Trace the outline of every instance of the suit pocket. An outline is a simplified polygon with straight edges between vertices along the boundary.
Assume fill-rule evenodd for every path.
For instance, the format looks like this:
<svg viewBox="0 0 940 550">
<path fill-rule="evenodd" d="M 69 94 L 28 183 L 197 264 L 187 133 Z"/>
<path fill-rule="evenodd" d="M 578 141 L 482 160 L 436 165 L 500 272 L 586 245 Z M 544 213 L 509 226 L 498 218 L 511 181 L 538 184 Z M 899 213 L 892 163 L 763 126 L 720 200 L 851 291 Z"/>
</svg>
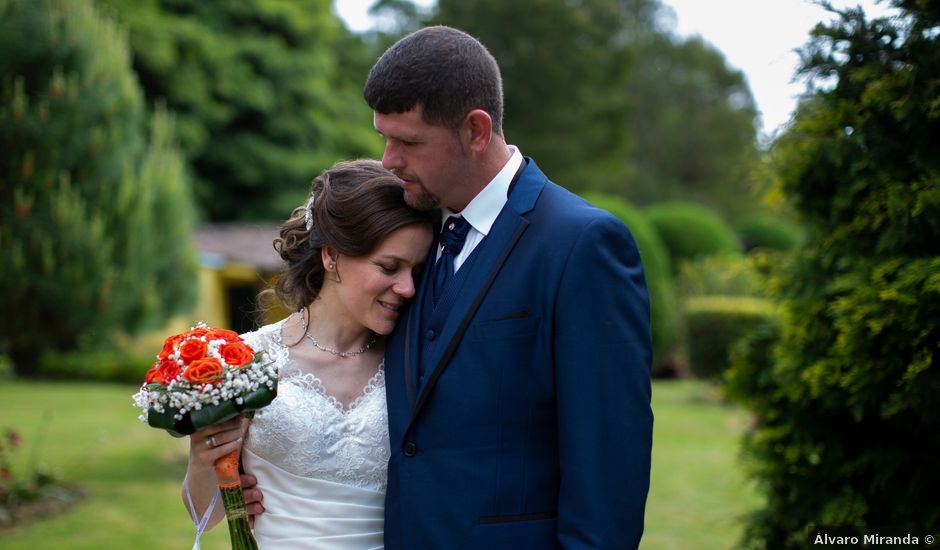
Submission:
<svg viewBox="0 0 940 550">
<path fill-rule="evenodd" d="M 500 321 L 521 318 L 525 318 L 530 316 L 530 312 L 526 309 L 521 309 L 519 310 L 513 311 L 507 314 L 501 316 L 495 321 Z"/>
<path fill-rule="evenodd" d="M 516 516 L 481 516 L 474 542 L 473 548 L 491 548 L 521 550 L 547 550 L 560 548 L 557 539 L 557 520 L 554 512 L 543 514 L 528 514 Z"/>
<path fill-rule="evenodd" d="M 482 525 L 531 521 L 536 521 L 540 520 L 553 519 L 557 516 L 556 512 L 544 512 L 540 513 L 533 513 L 510 515 L 488 516 L 483 516 L 479 518 L 479 523 Z"/>
<path fill-rule="evenodd" d="M 528 337 L 536 334 L 538 327 L 538 319 L 530 316 L 512 316 L 510 317 L 476 323 L 472 324 L 468 336 L 469 340 L 487 340 Z"/>
</svg>

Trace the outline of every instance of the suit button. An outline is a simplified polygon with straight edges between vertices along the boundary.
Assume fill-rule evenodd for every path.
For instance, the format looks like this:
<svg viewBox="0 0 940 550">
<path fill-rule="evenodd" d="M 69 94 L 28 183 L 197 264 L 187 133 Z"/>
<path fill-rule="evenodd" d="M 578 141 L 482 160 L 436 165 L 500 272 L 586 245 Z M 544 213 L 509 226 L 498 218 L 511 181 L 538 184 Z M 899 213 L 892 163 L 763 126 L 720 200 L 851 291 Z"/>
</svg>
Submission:
<svg viewBox="0 0 940 550">
<path fill-rule="evenodd" d="M 404 444 L 403 449 L 403 453 L 408 457 L 415 457 L 417 450 L 416 443 L 409 441 Z"/>
<path fill-rule="evenodd" d="M 426 332 L 425 336 L 428 341 L 433 341 L 436 337 L 436 332 L 432 329 L 428 329 Z"/>
</svg>

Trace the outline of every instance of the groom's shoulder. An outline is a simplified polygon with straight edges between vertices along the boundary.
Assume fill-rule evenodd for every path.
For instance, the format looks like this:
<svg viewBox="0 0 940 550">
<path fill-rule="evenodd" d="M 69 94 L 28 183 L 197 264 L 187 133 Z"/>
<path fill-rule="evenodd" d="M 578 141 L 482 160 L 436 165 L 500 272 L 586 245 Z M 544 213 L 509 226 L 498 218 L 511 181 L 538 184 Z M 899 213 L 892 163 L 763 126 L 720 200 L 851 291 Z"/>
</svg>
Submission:
<svg viewBox="0 0 940 550">
<path fill-rule="evenodd" d="M 608 212 L 595 206 L 563 186 L 557 183 L 543 172 L 533 159 L 528 158 L 528 163 L 522 176 L 532 183 L 537 183 L 540 190 L 535 204 L 534 213 L 530 221 L 551 229 L 569 231 L 578 227 L 595 224 L 599 221 L 604 224 L 624 225 L 620 221 Z"/>
<path fill-rule="evenodd" d="M 539 206 L 544 206 L 546 211 L 550 213 L 551 219 L 548 221 L 554 225 L 583 225 L 601 222 L 617 222 L 616 218 L 607 211 L 595 206 L 583 198 L 550 180 L 546 184 Z"/>
</svg>

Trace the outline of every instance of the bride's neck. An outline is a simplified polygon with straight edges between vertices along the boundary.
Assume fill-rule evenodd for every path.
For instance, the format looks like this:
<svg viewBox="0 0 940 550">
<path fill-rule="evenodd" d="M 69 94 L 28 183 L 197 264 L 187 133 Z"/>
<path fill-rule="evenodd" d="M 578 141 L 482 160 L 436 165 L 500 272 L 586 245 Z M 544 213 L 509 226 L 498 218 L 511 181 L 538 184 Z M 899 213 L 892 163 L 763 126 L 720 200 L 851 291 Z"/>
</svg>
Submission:
<svg viewBox="0 0 940 550">
<path fill-rule="evenodd" d="M 348 313 L 341 313 L 326 300 L 317 299 L 307 306 L 305 314 L 307 322 L 307 334 L 323 345 L 342 351 L 360 349 L 375 337 L 371 330 L 357 321 L 350 319 Z"/>
</svg>

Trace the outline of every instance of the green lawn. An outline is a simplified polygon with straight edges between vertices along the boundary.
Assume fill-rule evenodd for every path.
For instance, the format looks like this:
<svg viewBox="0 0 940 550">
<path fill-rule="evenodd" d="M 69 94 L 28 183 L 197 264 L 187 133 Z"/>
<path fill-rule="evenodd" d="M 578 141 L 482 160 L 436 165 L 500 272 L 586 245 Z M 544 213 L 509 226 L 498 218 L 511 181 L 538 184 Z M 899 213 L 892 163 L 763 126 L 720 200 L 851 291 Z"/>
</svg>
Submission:
<svg viewBox="0 0 940 550">
<path fill-rule="evenodd" d="M 653 386 L 654 436 L 652 459 L 651 486 L 647 507 L 645 532 L 641 545 L 641 550 L 697 549 L 728 549 L 736 547 L 743 530 L 742 517 L 762 503 L 753 484 L 746 482 L 738 459 L 739 441 L 748 417 L 743 410 L 723 403 L 711 387 L 699 381 L 656 381 Z"/>
<path fill-rule="evenodd" d="M 193 527 L 179 500 L 179 484 L 185 469 L 187 443 L 140 424 L 130 397 L 135 388 L 117 385 L 28 382 L 0 380 L 0 429 L 15 427 L 25 438 L 14 462 L 14 475 L 23 473 L 32 456 L 66 480 L 79 482 L 90 495 L 70 512 L 0 535 L 0 548 L 5 550 L 134 548 L 147 549 L 183 549 L 192 547 Z M 690 381 L 654 383 L 654 411 L 656 415 L 652 479 L 643 549 L 700 548 L 732 548 L 740 535 L 740 516 L 759 502 L 754 490 L 744 483 L 737 461 L 737 440 L 746 417 L 740 410 L 719 403 L 704 384 Z M 227 550 L 228 534 L 222 525 L 203 537 L 204 550 Z"/>
</svg>

